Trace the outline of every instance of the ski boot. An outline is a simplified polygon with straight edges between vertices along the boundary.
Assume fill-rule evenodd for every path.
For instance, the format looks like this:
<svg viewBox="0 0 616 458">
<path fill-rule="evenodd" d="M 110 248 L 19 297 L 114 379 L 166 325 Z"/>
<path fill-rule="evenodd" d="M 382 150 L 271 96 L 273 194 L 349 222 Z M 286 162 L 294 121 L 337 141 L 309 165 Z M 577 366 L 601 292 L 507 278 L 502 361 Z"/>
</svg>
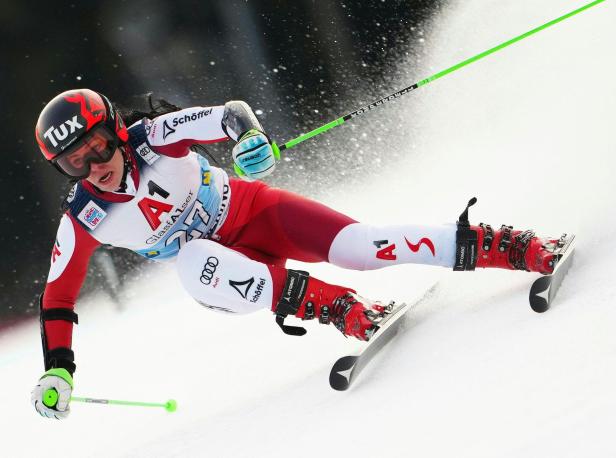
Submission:
<svg viewBox="0 0 616 458">
<path fill-rule="evenodd" d="M 345 336 L 351 336 L 364 341 L 369 340 L 378 329 L 378 324 L 387 312 L 387 307 L 359 297 L 353 289 L 329 284 L 309 276 L 307 272 L 288 270 L 287 278 L 282 297 L 273 310 L 276 315 L 276 321 L 284 332 L 291 335 L 304 335 L 307 331 L 301 327 L 284 325 L 284 319 L 289 315 L 293 315 L 303 320 L 318 319 L 320 323 L 325 324 L 333 323 L 336 328 Z"/>
<path fill-rule="evenodd" d="M 334 302 L 334 317 L 332 321 L 336 328 L 341 331 L 343 335 L 356 337 L 357 339 L 368 341 L 379 328 L 379 324 L 386 314 L 391 311 L 380 303 L 372 302 L 353 293 L 349 292 L 343 296 L 338 297 Z"/>
<path fill-rule="evenodd" d="M 538 272 L 545 275 L 551 274 L 572 238 L 564 234 L 559 238 L 538 238 L 532 230 L 521 231 L 513 230 L 512 226 L 502 225 L 499 230 L 494 230 L 490 225 L 481 223 L 477 226 L 471 226 L 468 221 L 468 209 L 476 203 L 477 199 L 473 197 L 469 202 L 465 210 L 461 215 L 457 223 L 456 244 L 456 258 L 454 266 L 455 271 L 473 270 L 477 267 L 482 268 L 500 268 L 512 270 L 523 270 L 531 272 Z"/>
</svg>

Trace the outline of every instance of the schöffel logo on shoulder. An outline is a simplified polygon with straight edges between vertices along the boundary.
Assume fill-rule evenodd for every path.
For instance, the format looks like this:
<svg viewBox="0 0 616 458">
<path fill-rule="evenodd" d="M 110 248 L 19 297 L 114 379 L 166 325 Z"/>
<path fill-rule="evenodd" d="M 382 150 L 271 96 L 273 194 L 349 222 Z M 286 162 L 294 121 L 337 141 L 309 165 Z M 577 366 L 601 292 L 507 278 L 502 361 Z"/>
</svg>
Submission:
<svg viewBox="0 0 616 458">
<path fill-rule="evenodd" d="M 78 214 L 78 219 L 84 223 L 89 227 L 94 228 L 107 216 L 107 213 L 95 203 L 91 200 L 87 206 Z"/>
<path fill-rule="evenodd" d="M 57 147 L 59 142 L 63 141 L 67 138 L 69 134 L 72 134 L 78 129 L 84 128 L 77 120 L 77 114 L 70 120 L 68 120 L 61 124 L 59 128 L 51 127 L 42 135 L 50 141 L 53 147 Z"/>
<path fill-rule="evenodd" d="M 206 109 L 190 114 L 184 114 L 183 116 L 177 117 L 172 119 L 172 124 L 174 128 L 181 124 L 192 122 L 207 116 L 212 113 L 212 108 Z"/>
<path fill-rule="evenodd" d="M 171 127 L 168 123 L 166 119 L 163 124 L 163 140 L 166 140 L 167 136 L 168 136 L 176 132 L 176 130 Z"/>
</svg>

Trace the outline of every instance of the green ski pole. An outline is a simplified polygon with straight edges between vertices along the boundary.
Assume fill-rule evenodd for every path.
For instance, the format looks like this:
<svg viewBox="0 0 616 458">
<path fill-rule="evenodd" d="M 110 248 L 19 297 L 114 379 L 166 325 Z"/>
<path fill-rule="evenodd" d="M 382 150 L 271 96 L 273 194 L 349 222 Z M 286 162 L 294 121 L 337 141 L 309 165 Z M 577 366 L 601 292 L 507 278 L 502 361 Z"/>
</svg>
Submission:
<svg viewBox="0 0 616 458">
<path fill-rule="evenodd" d="M 163 408 L 168 412 L 172 412 L 176 411 L 177 407 L 177 403 L 175 400 L 171 399 L 164 403 L 139 402 L 137 401 L 115 400 L 107 399 L 99 399 L 83 397 L 76 397 L 71 397 L 71 402 L 76 402 L 91 403 L 109 405 L 121 405 L 125 406 L 146 407 L 159 407 Z"/>
<path fill-rule="evenodd" d="M 308 139 L 321 134 L 352 119 L 414 90 L 444 76 L 498 51 L 573 16 L 606 0 L 597 0 L 588 4 L 544 24 L 518 36 L 463 61 L 405 88 L 371 103 L 333 121 L 287 142 L 279 146 L 274 143 L 272 145 L 275 153 L 279 158 L 280 151 L 291 148 Z"/>
<path fill-rule="evenodd" d="M 171 399 L 164 403 L 157 403 L 121 400 L 101 399 L 82 397 L 78 397 L 72 396 L 69 401 L 73 402 L 94 403 L 98 404 L 131 406 L 142 407 L 161 407 L 170 412 L 176 411 L 177 407 L 177 403 L 175 400 Z M 57 404 L 59 396 L 55 388 L 50 388 L 43 394 L 43 403 L 48 407 L 53 407 Z"/>
</svg>

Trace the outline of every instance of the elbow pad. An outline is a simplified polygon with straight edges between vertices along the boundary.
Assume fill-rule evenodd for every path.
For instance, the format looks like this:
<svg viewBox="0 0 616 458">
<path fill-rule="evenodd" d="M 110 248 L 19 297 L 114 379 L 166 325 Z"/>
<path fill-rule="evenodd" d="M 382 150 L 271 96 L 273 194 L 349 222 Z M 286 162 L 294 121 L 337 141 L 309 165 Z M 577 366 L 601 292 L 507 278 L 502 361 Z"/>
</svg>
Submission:
<svg viewBox="0 0 616 458">
<path fill-rule="evenodd" d="M 227 134 L 227 136 L 236 141 L 245 133 L 250 130 L 256 129 L 263 133 L 263 129 L 256 116 L 247 103 L 242 101 L 230 101 L 225 104 L 225 107 L 223 117 L 221 122 L 223 131 Z"/>
</svg>

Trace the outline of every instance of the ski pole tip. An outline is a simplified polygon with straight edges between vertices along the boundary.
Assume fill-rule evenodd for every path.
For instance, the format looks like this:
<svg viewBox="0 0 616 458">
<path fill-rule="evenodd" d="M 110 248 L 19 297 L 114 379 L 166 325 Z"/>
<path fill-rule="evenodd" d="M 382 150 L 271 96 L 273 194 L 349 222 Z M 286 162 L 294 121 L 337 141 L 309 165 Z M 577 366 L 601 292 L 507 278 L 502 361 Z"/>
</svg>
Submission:
<svg viewBox="0 0 616 458">
<path fill-rule="evenodd" d="M 167 401 L 165 405 L 165 408 L 167 412 L 175 412 L 177 409 L 177 403 L 175 400 L 171 399 Z"/>
</svg>

